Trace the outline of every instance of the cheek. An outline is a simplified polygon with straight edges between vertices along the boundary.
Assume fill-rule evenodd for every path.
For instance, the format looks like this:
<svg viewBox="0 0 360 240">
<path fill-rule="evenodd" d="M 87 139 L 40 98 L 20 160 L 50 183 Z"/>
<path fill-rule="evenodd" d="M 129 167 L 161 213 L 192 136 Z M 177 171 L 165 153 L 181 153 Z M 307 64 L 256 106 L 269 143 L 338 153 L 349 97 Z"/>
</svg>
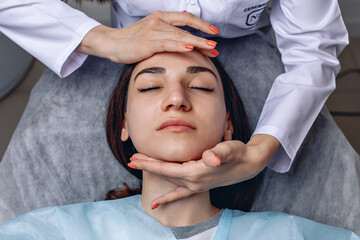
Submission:
<svg viewBox="0 0 360 240">
<path fill-rule="evenodd" d="M 212 137 L 218 139 L 222 137 L 226 128 L 226 107 L 225 102 L 223 99 L 222 94 L 217 98 L 211 99 L 207 101 L 204 101 L 198 109 L 199 109 L 199 114 L 202 118 L 203 124 L 206 129 L 204 130 L 210 135 L 212 135 Z"/>
<path fill-rule="evenodd" d="M 134 99 L 128 102 L 132 103 L 127 105 L 126 119 L 127 121 L 127 128 L 130 137 L 136 149 L 141 152 L 143 148 L 147 145 L 148 140 L 151 139 L 152 131 L 157 127 L 154 124 L 154 115 L 156 108 L 152 102 L 148 101 L 142 101 L 140 102 Z"/>
<path fill-rule="evenodd" d="M 209 110 L 203 113 L 204 120 L 204 124 L 203 129 L 205 137 L 208 138 L 212 145 L 220 142 L 223 136 L 226 129 L 226 108 L 221 105 L 216 108 L 211 109 L 209 106 Z"/>
</svg>

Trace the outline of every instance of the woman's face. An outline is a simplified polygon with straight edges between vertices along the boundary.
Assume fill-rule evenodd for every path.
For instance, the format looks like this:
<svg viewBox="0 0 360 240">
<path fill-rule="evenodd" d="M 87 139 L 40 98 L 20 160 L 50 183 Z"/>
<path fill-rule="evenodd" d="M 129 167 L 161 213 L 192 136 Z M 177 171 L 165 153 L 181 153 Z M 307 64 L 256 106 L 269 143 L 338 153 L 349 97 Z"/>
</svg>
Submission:
<svg viewBox="0 0 360 240">
<path fill-rule="evenodd" d="M 222 84 L 221 80 L 216 68 L 210 60 L 198 52 L 194 51 L 187 53 L 160 53 L 139 63 L 134 70 L 129 84 L 126 109 L 122 132 L 122 141 L 126 141 L 129 135 L 138 152 L 145 154 L 156 159 L 181 162 L 201 158 L 203 152 L 213 147 L 220 142 L 226 131 L 232 128 L 226 109 Z M 228 140 L 229 136 L 224 139 Z"/>
</svg>

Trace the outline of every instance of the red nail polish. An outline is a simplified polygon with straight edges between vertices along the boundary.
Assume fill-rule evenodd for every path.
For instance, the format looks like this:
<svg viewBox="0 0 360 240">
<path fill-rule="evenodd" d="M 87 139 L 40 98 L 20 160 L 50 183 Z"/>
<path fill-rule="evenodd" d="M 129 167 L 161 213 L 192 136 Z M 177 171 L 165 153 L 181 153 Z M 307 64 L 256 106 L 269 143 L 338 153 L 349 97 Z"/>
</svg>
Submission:
<svg viewBox="0 0 360 240">
<path fill-rule="evenodd" d="M 216 56 L 220 55 L 219 54 L 219 53 L 216 49 L 212 49 L 211 48 L 210 53 Z"/>
<path fill-rule="evenodd" d="M 184 12 L 188 12 L 185 10 L 181 11 Z"/>
<path fill-rule="evenodd" d="M 186 44 L 185 47 L 187 49 L 191 49 L 191 51 L 194 47 L 194 45 L 190 44 Z"/>
<path fill-rule="evenodd" d="M 219 162 L 218 161 L 218 166 L 222 165 L 221 164 L 221 160 L 219 156 L 215 155 L 215 158 L 217 158 Z"/>
<path fill-rule="evenodd" d="M 130 163 L 126 164 L 128 165 L 128 167 L 135 169 L 139 169 L 137 167 Z"/>
<path fill-rule="evenodd" d="M 160 204 L 156 204 L 152 206 L 152 210 L 156 209 L 159 205 Z"/>
<path fill-rule="evenodd" d="M 208 40 L 207 43 L 207 45 L 214 47 L 217 45 L 217 42 L 210 40 Z"/>
<path fill-rule="evenodd" d="M 221 32 L 217 29 L 219 28 L 216 28 L 216 27 L 212 25 L 211 27 L 210 25 L 210 30 L 216 34 L 219 34 Z"/>
<path fill-rule="evenodd" d="M 132 157 L 131 156 L 130 161 L 133 161 L 137 159 L 133 157 Z"/>
</svg>

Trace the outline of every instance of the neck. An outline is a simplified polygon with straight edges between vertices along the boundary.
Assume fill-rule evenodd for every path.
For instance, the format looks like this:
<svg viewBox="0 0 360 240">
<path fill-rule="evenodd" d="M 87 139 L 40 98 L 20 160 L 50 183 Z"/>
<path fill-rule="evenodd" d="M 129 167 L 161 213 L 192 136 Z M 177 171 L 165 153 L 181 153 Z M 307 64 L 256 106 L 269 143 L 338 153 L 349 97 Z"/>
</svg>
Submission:
<svg viewBox="0 0 360 240">
<path fill-rule="evenodd" d="M 143 208 L 147 214 L 155 219 L 165 226 L 172 227 L 187 226 L 199 223 L 204 221 L 216 214 L 220 210 L 211 205 L 209 191 L 197 193 L 189 197 L 172 202 L 164 204 L 153 210 L 151 208 L 151 203 L 154 199 L 175 189 L 178 186 L 166 180 L 161 176 L 152 174 L 148 172 L 143 171 L 143 184 L 141 201 Z"/>
</svg>

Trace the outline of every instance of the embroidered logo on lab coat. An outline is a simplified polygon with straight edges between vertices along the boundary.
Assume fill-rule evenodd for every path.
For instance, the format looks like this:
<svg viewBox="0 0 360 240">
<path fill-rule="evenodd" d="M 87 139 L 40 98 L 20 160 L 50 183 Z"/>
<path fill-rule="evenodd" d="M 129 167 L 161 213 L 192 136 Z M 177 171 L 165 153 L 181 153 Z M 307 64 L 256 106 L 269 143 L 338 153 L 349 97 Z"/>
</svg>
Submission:
<svg viewBox="0 0 360 240">
<path fill-rule="evenodd" d="M 256 25 L 256 24 L 259 20 L 262 14 L 262 13 L 268 2 L 261 4 L 250 7 L 244 9 L 244 12 L 248 12 L 248 14 L 246 20 L 246 25 L 248 26 L 252 26 Z"/>
<path fill-rule="evenodd" d="M 252 26 L 256 24 L 259 20 L 263 11 L 264 8 L 260 9 L 259 9 L 252 12 L 248 14 L 246 21 L 246 25 L 248 26 Z"/>
</svg>

